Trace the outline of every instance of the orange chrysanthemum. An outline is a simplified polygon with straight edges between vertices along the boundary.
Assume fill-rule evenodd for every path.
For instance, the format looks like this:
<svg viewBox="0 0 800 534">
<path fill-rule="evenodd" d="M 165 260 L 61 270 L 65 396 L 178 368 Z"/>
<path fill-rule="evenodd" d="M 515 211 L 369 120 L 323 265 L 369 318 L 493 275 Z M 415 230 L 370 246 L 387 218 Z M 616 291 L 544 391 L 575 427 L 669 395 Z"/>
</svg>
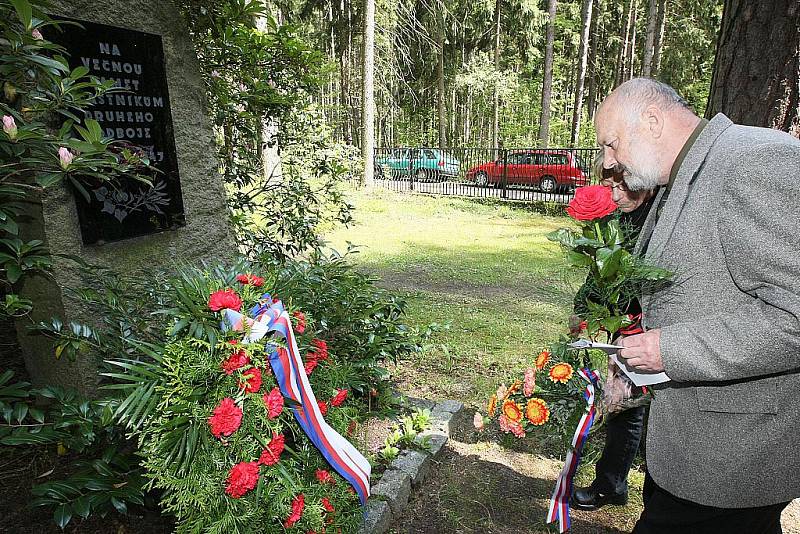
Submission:
<svg viewBox="0 0 800 534">
<path fill-rule="evenodd" d="M 502 409 L 503 414 L 511 421 L 517 424 L 522 418 L 522 411 L 520 405 L 515 402 L 510 400 L 506 400 L 503 404 Z"/>
<path fill-rule="evenodd" d="M 493 394 L 490 398 L 489 401 L 487 409 L 489 417 L 494 417 L 495 413 L 496 413 L 497 403 L 497 396 Z"/>
<path fill-rule="evenodd" d="M 504 399 L 508 399 L 511 395 L 519 391 L 521 386 L 521 382 L 517 381 L 515 381 L 507 390 L 506 394 L 504 398 Z"/>
<path fill-rule="evenodd" d="M 566 384 L 573 375 L 573 369 L 571 365 L 567 363 L 562 362 L 555 365 L 550 369 L 549 373 L 549 377 L 551 381 Z"/>
<path fill-rule="evenodd" d="M 537 398 L 532 398 L 527 402 L 526 409 L 526 416 L 529 422 L 537 426 L 542 425 L 549 420 L 550 411 L 547 406 L 544 400 Z"/>
<path fill-rule="evenodd" d="M 535 365 L 538 370 L 542 370 L 545 366 L 549 360 L 551 354 L 546 350 L 542 350 L 536 358 Z"/>
</svg>

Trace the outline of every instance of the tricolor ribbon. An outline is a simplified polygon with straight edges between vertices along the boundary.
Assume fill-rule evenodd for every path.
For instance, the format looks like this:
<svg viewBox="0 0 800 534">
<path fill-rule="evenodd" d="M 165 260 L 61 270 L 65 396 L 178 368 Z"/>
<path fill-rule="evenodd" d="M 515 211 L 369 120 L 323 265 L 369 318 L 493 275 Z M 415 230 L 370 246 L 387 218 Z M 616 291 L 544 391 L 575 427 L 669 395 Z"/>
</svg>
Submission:
<svg viewBox="0 0 800 534">
<path fill-rule="evenodd" d="M 587 368 L 578 370 L 578 374 L 588 382 L 583 396 L 587 404 L 586 412 L 582 416 L 577 427 L 562 470 L 557 480 L 551 499 L 546 521 L 548 524 L 558 520 L 560 533 L 566 532 L 571 526 L 569 511 L 569 501 L 572 493 L 573 479 L 581 458 L 582 450 L 594 421 L 596 413 L 595 400 L 595 391 L 599 378 L 596 371 Z"/>
<path fill-rule="evenodd" d="M 288 350 L 278 350 L 274 346 L 269 355 L 270 363 L 282 395 L 296 403 L 292 408 L 295 417 L 303 430 L 333 468 L 353 486 L 363 505 L 369 496 L 371 467 L 368 460 L 347 440 L 326 423 L 321 413 L 304 368 L 294 335 L 291 319 L 280 301 L 273 302 L 269 295 L 264 295 L 261 302 L 252 308 L 253 319 L 229 309 L 225 310 L 223 327 L 243 331 L 245 322 L 250 326 L 250 333 L 244 338 L 243 343 L 251 343 L 259 340 L 269 333 L 285 341 Z"/>
</svg>

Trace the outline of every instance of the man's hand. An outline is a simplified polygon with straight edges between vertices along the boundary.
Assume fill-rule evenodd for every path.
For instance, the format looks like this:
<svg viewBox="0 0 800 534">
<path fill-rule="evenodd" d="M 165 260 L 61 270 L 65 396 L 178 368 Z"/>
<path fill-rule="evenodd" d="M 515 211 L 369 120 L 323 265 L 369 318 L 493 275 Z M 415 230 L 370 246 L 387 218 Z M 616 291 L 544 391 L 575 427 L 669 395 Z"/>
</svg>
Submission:
<svg viewBox="0 0 800 534">
<path fill-rule="evenodd" d="M 638 372 L 651 373 L 656 373 L 664 371 L 664 368 L 660 350 L 660 328 L 643 333 L 629 336 L 617 341 L 616 343 L 626 348 L 618 350 L 618 355 L 627 366 Z"/>
</svg>

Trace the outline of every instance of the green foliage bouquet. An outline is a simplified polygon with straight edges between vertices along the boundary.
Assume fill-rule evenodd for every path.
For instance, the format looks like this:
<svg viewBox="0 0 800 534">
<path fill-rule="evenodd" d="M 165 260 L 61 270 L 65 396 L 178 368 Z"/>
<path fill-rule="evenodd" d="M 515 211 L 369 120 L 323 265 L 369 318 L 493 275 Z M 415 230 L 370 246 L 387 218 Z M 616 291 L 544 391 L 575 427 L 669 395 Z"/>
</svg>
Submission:
<svg viewBox="0 0 800 534">
<path fill-rule="evenodd" d="M 574 199 L 570 203 L 566 212 L 579 223 L 579 231 L 563 228 L 548 235 L 548 239 L 560 243 L 566 251 L 568 263 L 573 266 L 587 268 L 588 278 L 578 302 L 581 318 L 586 320 L 588 335 L 593 338 L 601 331 L 607 332 L 610 336 L 617 332 L 632 333 L 637 329 L 638 317 L 628 313 L 629 303 L 644 292 L 650 291 L 668 282 L 671 275 L 669 271 L 646 264 L 643 259 L 631 253 L 632 245 L 628 241 L 630 233 L 614 214 L 617 207 L 611 197 L 610 189 L 600 185 L 577 188 Z"/>
<path fill-rule="evenodd" d="M 108 362 L 121 371 L 106 374 L 117 382 L 109 387 L 122 390 L 126 394 L 115 415 L 138 436 L 143 466 L 151 487 L 162 490 L 162 509 L 176 516 L 178 532 L 299 532 L 331 530 L 355 531 L 360 518 L 359 501 L 348 482 L 333 471 L 291 414 L 298 404 L 282 395 L 269 356 L 276 352 L 283 357 L 290 347 L 273 334 L 245 343 L 258 326 L 245 311 L 251 306 L 270 306 L 274 300 L 264 294 L 265 278 L 249 273 L 234 277 L 185 277 L 185 284 L 174 288 L 183 297 L 171 313 L 176 317 L 170 341 L 164 346 L 132 342 L 144 356 L 138 359 L 116 359 Z M 353 367 L 338 361 L 324 340 L 316 338 L 312 318 L 296 308 L 290 312 L 306 375 L 319 400 L 318 406 L 327 423 L 342 435 L 353 435 L 359 410 L 345 384 L 352 379 Z M 243 310 L 241 323 L 223 327 L 224 317 Z"/>
</svg>

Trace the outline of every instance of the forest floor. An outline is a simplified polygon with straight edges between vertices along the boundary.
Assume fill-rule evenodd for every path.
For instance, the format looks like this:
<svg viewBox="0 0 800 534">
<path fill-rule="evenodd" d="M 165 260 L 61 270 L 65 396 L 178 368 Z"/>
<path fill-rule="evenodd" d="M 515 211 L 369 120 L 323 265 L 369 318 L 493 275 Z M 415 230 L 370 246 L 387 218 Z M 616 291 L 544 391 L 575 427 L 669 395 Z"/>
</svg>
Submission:
<svg viewBox="0 0 800 534">
<path fill-rule="evenodd" d="M 331 247 L 343 252 L 349 242 L 361 247 L 353 259 L 363 270 L 376 276 L 379 285 L 396 290 L 408 299 L 408 321 L 412 326 L 440 325 L 427 350 L 391 369 L 397 389 L 408 395 L 431 399 L 457 398 L 466 404 L 434 476 L 413 494 L 408 510 L 393 524 L 394 533 L 535 533 L 558 532 L 544 523 L 550 494 L 563 461 L 561 447 L 541 446 L 527 440 L 503 446 L 472 429 L 472 417 L 476 409 L 485 413 L 485 401 L 501 382 L 508 383 L 524 369 L 547 342 L 563 331 L 581 275 L 565 265 L 558 246 L 545 239 L 548 232 L 570 224 L 569 219 L 544 215 L 504 204 L 444 197 L 401 194 L 378 190 L 369 195 L 361 192 L 351 195 L 356 208 L 354 225 L 328 234 Z M 572 533 L 630 533 L 642 509 L 641 492 L 644 477 L 640 458 L 629 476 L 630 500 L 625 507 L 606 507 L 596 512 L 572 512 Z M 600 435 L 590 440 L 585 462 L 578 473 L 576 484 L 587 485 L 593 476 L 592 459 L 597 457 L 602 440 Z M 800 534 L 800 501 L 796 501 L 782 514 L 785 534 Z"/>
</svg>

